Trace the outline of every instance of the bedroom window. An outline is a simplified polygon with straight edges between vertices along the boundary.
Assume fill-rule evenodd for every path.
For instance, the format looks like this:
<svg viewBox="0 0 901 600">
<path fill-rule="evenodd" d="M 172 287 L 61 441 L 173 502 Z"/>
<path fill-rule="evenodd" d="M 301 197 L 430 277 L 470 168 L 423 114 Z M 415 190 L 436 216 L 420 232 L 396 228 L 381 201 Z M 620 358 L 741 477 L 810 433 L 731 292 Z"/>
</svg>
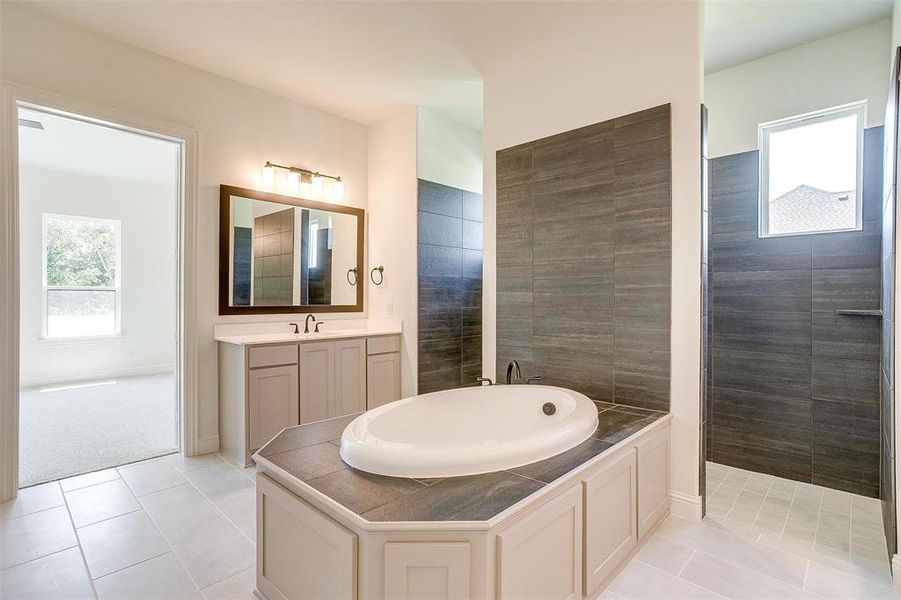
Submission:
<svg viewBox="0 0 901 600">
<path fill-rule="evenodd" d="M 121 221 L 115 220 L 43 213 L 43 217 L 43 331 L 45 339 L 70 339 L 114 336 L 120 334 L 121 286 Z"/>
<path fill-rule="evenodd" d="M 760 155 L 759 204 L 759 236 L 766 237 L 858 230 L 862 229 L 862 193 L 863 133 L 866 116 L 866 102 L 860 102 L 758 125 Z"/>
</svg>

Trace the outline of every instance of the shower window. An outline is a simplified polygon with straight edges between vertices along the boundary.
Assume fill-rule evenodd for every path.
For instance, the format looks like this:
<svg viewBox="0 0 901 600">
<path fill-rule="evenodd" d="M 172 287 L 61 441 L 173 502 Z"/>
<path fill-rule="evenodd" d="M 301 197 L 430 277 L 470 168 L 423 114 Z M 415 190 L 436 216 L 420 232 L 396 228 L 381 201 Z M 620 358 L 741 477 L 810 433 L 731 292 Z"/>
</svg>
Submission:
<svg viewBox="0 0 901 600">
<path fill-rule="evenodd" d="M 46 339 L 70 339 L 114 336 L 120 333 L 121 288 L 120 284 L 121 240 L 121 221 L 43 213 L 43 334 Z"/>
<path fill-rule="evenodd" d="M 863 132 L 866 115 L 865 101 L 772 122 L 761 124 L 758 129 L 760 156 L 759 205 L 759 236 L 766 237 L 858 230 L 862 229 L 862 194 Z"/>
</svg>

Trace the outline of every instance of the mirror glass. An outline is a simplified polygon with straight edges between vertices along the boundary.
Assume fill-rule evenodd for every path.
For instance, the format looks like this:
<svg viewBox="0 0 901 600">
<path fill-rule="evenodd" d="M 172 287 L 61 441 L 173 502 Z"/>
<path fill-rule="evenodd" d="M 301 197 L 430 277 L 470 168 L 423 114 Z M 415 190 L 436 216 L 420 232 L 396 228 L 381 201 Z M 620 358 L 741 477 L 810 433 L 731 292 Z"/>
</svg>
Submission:
<svg viewBox="0 0 901 600">
<path fill-rule="evenodd" d="M 228 254 L 228 304 L 229 308 L 254 307 L 258 313 L 265 307 L 309 307 L 314 310 L 322 310 L 327 307 L 342 307 L 352 311 L 358 303 L 358 274 L 362 272 L 361 255 L 358 240 L 362 225 L 362 210 L 310 202 L 314 207 L 278 202 L 229 193 L 227 197 L 229 225 Z M 304 203 L 298 199 L 287 197 L 291 202 Z"/>
</svg>

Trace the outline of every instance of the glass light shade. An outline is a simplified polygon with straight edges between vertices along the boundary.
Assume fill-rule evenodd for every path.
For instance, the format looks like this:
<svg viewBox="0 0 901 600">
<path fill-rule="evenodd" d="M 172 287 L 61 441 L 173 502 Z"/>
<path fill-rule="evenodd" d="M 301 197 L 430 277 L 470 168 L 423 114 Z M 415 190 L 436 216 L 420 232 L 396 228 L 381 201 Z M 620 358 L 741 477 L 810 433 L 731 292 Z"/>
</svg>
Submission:
<svg viewBox="0 0 901 600">
<path fill-rule="evenodd" d="M 270 165 L 267 165 L 262 168 L 262 174 L 261 181 L 264 186 L 273 186 L 275 179 L 275 168 Z"/>
<path fill-rule="evenodd" d="M 334 199 L 339 200 L 343 200 L 345 196 L 345 185 L 342 179 L 339 178 L 334 181 L 333 186 L 333 195 Z"/>
<path fill-rule="evenodd" d="M 296 192 L 299 188 L 300 180 L 300 174 L 295 171 L 290 171 L 287 175 L 286 186 L 288 191 L 292 192 Z"/>
<path fill-rule="evenodd" d="M 321 194 L 323 189 L 323 178 L 317 174 L 312 176 L 312 190 L 314 194 Z"/>
</svg>

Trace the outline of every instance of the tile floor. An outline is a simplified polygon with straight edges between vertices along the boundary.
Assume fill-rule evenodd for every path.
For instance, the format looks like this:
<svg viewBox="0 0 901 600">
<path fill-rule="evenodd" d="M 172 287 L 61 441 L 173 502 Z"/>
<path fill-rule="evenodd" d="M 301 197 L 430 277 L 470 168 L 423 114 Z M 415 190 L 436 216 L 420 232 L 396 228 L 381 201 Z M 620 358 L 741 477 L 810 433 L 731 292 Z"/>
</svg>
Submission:
<svg viewBox="0 0 901 600">
<path fill-rule="evenodd" d="M 213 455 L 186 459 L 173 455 L 22 489 L 17 499 L 0 505 L 0 598 L 5 600 L 110 598 L 120 600 L 201 598 L 223 600 L 253 598 L 255 563 L 255 490 L 252 469 L 240 470 Z"/>
<path fill-rule="evenodd" d="M 253 470 L 239 470 L 214 455 L 185 459 L 174 455 L 24 489 L 17 500 L 0 506 L 0 599 L 159 598 L 251 599 L 254 585 L 255 529 Z M 890 586 L 889 566 L 882 545 L 881 513 L 876 500 L 713 464 L 708 465 L 708 518 L 700 525 L 670 517 L 603 593 L 604 599 L 761 598 L 901 598 Z"/>
<path fill-rule="evenodd" d="M 885 550 L 879 501 L 842 492 L 715 464 L 708 462 L 708 515 L 702 524 L 694 524 L 671 516 L 607 588 L 601 598 L 619 600 L 676 598 L 821 598 L 862 599 L 901 598 L 901 594 L 892 589 L 887 555 Z"/>
</svg>

